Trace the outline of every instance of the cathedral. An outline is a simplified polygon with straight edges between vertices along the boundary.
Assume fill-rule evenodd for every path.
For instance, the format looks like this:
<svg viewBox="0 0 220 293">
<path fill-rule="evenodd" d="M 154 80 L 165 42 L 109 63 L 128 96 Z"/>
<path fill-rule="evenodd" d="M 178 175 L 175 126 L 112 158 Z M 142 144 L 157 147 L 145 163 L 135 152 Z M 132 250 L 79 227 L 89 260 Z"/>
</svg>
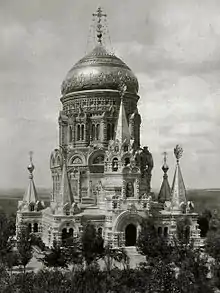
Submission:
<svg viewBox="0 0 220 293">
<path fill-rule="evenodd" d="M 131 69 L 120 59 L 107 49 L 103 40 L 105 35 L 103 21 L 106 16 L 99 7 L 93 15 L 96 20 L 96 43 L 91 51 L 74 65 L 67 74 L 61 86 L 61 97 L 62 109 L 59 114 L 58 120 L 59 126 L 59 146 L 51 152 L 50 167 L 52 179 L 52 190 L 49 204 L 47 208 L 38 196 L 33 177 L 34 167 L 31 156 L 29 167 L 29 184 L 22 201 L 18 201 L 17 220 L 16 225 L 18 230 L 24 223 L 28 225 L 30 231 L 41 237 L 44 242 L 48 247 L 52 246 L 54 239 L 60 243 L 69 237 L 77 237 L 81 232 L 85 224 L 89 221 L 93 223 L 106 244 L 116 247 L 135 247 L 141 222 L 152 214 L 159 234 L 171 239 L 176 232 L 178 220 L 184 217 L 188 217 L 190 236 L 198 246 L 200 242 L 200 232 L 197 222 L 198 215 L 194 211 L 194 204 L 188 200 L 179 162 L 183 151 L 178 144 L 174 149 L 174 154 L 176 158 L 176 166 L 172 186 L 168 182 L 168 167 L 165 154 L 162 168 L 163 176 L 160 190 L 158 196 L 151 191 L 151 177 L 154 164 L 152 155 L 147 146 L 141 146 L 140 135 L 141 116 L 138 111 L 138 81 Z"/>
</svg>

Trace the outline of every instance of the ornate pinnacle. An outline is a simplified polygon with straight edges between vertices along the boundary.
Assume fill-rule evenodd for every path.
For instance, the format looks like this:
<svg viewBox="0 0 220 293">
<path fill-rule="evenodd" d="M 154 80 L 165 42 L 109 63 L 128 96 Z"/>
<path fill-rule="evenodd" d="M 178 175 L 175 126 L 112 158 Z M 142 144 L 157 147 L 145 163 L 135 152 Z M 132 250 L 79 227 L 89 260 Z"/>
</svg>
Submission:
<svg viewBox="0 0 220 293">
<path fill-rule="evenodd" d="M 107 17 L 107 15 L 103 13 L 101 6 L 100 8 L 99 6 L 96 12 L 97 13 L 93 13 L 93 17 L 96 17 L 97 19 L 96 31 L 97 35 L 98 43 L 101 44 L 102 44 L 102 39 L 104 30 L 103 28 L 102 19 L 106 17 Z"/>
<path fill-rule="evenodd" d="M 168 165 L 167 164 L 167 152 L 165 152 L 163 153 L 164 159 L 164 163 L 162 167 L 163 172 L 166 174 L 169 169 Z"/>
<path fill-rule="evenodd" d="M 33 176 L 32 174 L 33 172 L 35 167 L 34 167 L 32 159 L 33 159 L 33 151 L 30 151 L 29 153 L 30 163 L 27 168 L 30 173 L 30 178 L 34 177 Z"/>
<path fill-rule="evenodd" d="M 178 164 L 180 158 L 182 157 L 183 151 L 182 147 L 180 145 L 176 145 L 176 147 L 174 149 L 174 154 L 176 158 Z"/>
</svg>

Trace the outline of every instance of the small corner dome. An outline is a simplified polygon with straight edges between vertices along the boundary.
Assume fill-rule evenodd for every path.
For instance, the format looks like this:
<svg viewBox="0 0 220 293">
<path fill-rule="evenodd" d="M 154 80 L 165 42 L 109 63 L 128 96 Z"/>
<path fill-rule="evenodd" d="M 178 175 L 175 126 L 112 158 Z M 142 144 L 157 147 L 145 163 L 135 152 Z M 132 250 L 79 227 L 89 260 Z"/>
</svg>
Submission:
<svg viewBox="0 0 220 293">
<path fill-rule="evenodd" d="M 63 96 L 72 93 L 87 90 L 107 89 L 108 90 L 118 90 L 122 82 L 127 86 L 127 92 L 134 94 L 138 94 L 138 87 L 139 87 L 137 79 L 129 67 L 120 59 L 114 55 L 108 52 L 103 46 L 99 44 L 91 52 L 76 63 L 68 73 L 62 84 L 61 88 L 61 92 Z"/>
</svg>

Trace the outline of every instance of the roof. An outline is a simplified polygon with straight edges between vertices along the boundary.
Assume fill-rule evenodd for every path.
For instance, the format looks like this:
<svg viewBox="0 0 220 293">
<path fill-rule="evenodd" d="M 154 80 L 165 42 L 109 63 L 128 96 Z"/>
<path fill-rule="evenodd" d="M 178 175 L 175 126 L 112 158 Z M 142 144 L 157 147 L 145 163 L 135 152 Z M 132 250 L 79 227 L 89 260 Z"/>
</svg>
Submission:
<svg viewBox="0 0 220 293">
<path fill-rule="evenodd" d="M 68 73 L 62 84 L 61 89 L 62 95 L 66 95 L 70 93 L 79 91 L 101 89 L 118 90 L 119 87 L 122 81 L 126 86 L 129 93 L 137 94 L 138 90 L 138 83 L 137 79 L 131 70 L 122 60 L 106 50 L 106 49 L 103 45 L 99 44 L 92 51 L 77 62 Z"/>
</svg>

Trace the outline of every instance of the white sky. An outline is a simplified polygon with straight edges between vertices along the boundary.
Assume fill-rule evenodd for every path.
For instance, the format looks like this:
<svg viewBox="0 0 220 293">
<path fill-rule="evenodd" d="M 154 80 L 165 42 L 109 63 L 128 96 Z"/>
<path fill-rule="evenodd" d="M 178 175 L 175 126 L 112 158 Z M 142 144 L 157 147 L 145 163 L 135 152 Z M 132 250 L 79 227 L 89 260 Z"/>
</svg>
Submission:
<svg viewBox="0 0 220 293">
<path fill-rule="evenodd" d="M 161 167 L 163 150 L 169 153 L 168 162 L 170 166 L 169 178 L 172 182 L 174 164 L 173 149 L 178 142 L 184 147 L 184 153 L 181 162 L 183 176 L 187 187 L 198 188 L 220 188 L 219 172 L 220 162 L 220 83 L 220 0 L 128 0 L 124 1 L 54 0 L 8 0 L 0 2 L 0 104 L 0 159 L 1 165 L 0 188 L 17 187 L 26 187 L 28 175 L 26 170 L 29 149 L 34 151 L 35 181 L 37 186 L 51 187 L 49 164 L 50 151 L 57 146 L 58 138 L 57 119 L 60 106 L 60 86 L 67 72 L 84 54 L 93 13 L 100 4 L 108 15 L 109 30 L 115 53 L 127 63 L 139 79 L 141 97 L 139 107 L 142 118 L 142 145 L 148 145 L 154 157 L 155 165 L 153 176 L 153 187 L 157 189 L 161 185 L 162 175 Z"/>
</svg>

